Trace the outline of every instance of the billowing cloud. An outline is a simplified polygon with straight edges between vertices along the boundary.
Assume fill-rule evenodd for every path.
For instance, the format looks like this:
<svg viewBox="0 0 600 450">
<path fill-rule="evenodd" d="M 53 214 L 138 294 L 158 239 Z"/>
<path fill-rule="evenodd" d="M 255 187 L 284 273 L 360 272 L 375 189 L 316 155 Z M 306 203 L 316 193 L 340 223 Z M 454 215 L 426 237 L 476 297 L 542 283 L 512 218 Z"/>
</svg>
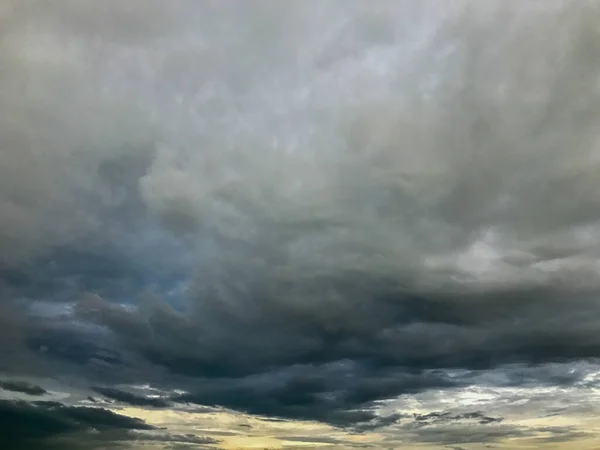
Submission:
<svg viewBox="0 0 600 450">
<path fill-rule="evenodd" d="M 123 2 L 0 0 L 0 60 L 0 306 L 9 316 L 0 315 L 0 346 L 15 353 L 0 364 L 5 371 L 62 376 L 118 402 L 160 408 L 189 403 L 222 407 L 275 418 L 316 420 L 357 430 L 394 426 L 404 412 L 379 413 L 381 403 L 399 396 L 483 384 L 487 386 L 576 385 L 586 378 L 573 365 L 600 356 L 598 184 L 599 10 L 594 3 L 503 1 L 460 2 L 330 1 L 314 6 L 301 1 L 213 2 L 138 0 Z M 487 423 L 480 442 L 531 433 L 482 413 L 470 418 Z M 146 383 L 173 394 L 159 398 L 134 394 L 118 386 Z M 460 429 L 455 440 L 438 439 L 432 430 L 428 441 L 460 445 Z M 473 410 L 447 416 L 465 419 Z M 445 424 L 447 437 L 457 424 Z"/>
</svg>

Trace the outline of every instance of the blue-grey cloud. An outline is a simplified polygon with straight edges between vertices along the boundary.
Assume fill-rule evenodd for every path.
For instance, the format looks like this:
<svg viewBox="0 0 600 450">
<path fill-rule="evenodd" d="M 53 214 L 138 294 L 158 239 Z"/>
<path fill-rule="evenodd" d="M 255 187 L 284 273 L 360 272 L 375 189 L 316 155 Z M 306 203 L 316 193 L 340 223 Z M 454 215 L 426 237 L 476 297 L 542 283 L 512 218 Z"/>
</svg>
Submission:
<svg viewBox="0 0 600 450">
<path fill-rule="evenodd" d="M 135 404 L 164 404 L 116 390 L 118 384 L 151 383 L 163 389 L 183 388 L 188 392 L 169 400 L 222 406 L 274 417 L 315 419 L 341 426 L 391 425 L 398 416 L 378 417 L 374 403 L 404 394 L 481 382 L 481 373 L 506 370 L 513 378 L 498 384 L 541 382 L 567 385 L 579 382 L 580 374 L 546 373 L 546 363 L 568 363 L 600 356 L 598 293 L 598 118 L 598 7 L 591 1 L 537 7 L 533 2 L 434 2 L 384 1 L 372 6 L 360 1 L 330 1 L 316 7 L 299 1 L 211 2 L 141 0 L 121 1 L 0 2 L 2 77 L 0 83 L 0 297 L 0 351 L 7 354 L 1 369 L 21 373 L 70 374 L 109 397 Z M 481 440 L 505 436 L 506 424 L 489 424 Z M 530 367 L 531 380 L 509 371 L 515 363 Z"/>
<path fill-rule="evenodd" d="M 151 430 L 155 428 L 140 420 L 120 415 L 101 408 L 72 407 L 59 404 L 44 404 L 36 405 L 21 401 L 12 401 L 0 400 L 0 442 L 3 448 L 11 449 L 40 448 L 59 448 L 62 438 L 69 438 L 76 437 L 72 448 L 96 448 L 94 443 L 95 437 L 91 436 L 88 442 L 86 431 L 95 430 L 101 434 L 108 434 L 125 430 Z M 62 448 L 71 448 L 71 446 L 66 446 Z"/>
<path fill-rule="evenodd" d="M 41 387 L 27 382 L 10 380 L 0 381 L 0 388 L 7 391 L 18 392 L 24 393 L 29 395 L 38 396 L 44 395 L 48 393 L 45 389 Z"/>
<path fill-rule="evenodd" d="M 202 448 L 213 448 L 219 441 L 212 438 L 193 435 L 170 434 L 146 423 L 142 420 L 118 414 L 106 409 L 96 407 L 68 406 L 59 402 L 45 401 L 33 402 L 0 400 L 0 443 L 3 448 L 13 450 L 30 448 L 49 449 L 84 449 L 129 448 L 140 443 L 162 442 L 167 443 L 186 443 L 207 446 Z"/>
<path fill-rule="evenodd" d="M 92 390 L 110 399 L 120 402 L 136 406 L 159 407 L 166 407 L 170 405 L 168 401 L 162 398 L 149 397 L 137 395 L 132 393 L 114 388 L 104 387 L 92 387 Z"/>
</svg>

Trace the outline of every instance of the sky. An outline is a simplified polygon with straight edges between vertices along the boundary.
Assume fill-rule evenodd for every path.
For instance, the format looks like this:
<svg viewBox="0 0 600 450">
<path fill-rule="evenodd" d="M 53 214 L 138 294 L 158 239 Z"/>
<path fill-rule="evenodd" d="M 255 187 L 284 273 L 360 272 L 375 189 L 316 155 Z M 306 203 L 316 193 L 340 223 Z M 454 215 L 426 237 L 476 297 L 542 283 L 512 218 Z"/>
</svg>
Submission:
<svg viewBox="0 0 600 450">
<path fill-rule="evenodd" d="M 458 450 L 493 449 L 600 449 L 600 4 L 594 1 L 530 0 L 310 0 L 60 0 L 0 0 L 0 448 L 8 450 L 375 449 Z"/>
</svg>

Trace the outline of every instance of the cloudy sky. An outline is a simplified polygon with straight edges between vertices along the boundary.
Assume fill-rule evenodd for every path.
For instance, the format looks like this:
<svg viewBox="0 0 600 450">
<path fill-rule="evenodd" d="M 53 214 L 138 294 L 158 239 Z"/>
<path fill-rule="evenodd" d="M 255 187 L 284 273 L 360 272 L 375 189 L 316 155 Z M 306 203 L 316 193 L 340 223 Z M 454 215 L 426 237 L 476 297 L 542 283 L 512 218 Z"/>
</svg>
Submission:
<svg viewBox="0 0 600 450">
<path fill-rule="evenodd" d="M 600 3 L 562 0 L 285 0 L 0 0 L 0 446 L 3 450 L 266 449 L 596 449 L 600 447 Z"/>
</svg>

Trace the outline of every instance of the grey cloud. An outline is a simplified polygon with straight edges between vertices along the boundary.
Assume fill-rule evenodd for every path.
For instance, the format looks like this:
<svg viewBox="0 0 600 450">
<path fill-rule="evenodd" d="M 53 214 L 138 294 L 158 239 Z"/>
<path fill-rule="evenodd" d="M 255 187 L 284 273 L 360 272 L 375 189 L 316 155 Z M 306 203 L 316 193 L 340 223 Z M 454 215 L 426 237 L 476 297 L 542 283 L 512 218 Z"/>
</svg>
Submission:
<svg viewBox="0 0 600 450">
<path fill-rule="evenodd" d="M 41 448 L 95 448 L 98 441 L 102 442 L 107 436 L 116 435 L 121 439 L 125 436 L 119 433 L 128 430 L 150 430 L 155 429 L 141 420 L 120 415 L 101 408 L 72 407 L 60 404 L 56 405 L 33 405 L 22 401 L 16 402 L 1 400 L 0 405 L 0 442 L 3 448 L 12 449 Z M 96 430 L 100 435 L 91 435 L 87 432 L 91 429 Z M 112 438 L 106 440 L 103 444 L 110 444 Z"/>
<path fill-rule="evenodd" d="M 92 390 L 106 397 L 116 401 L 137 406 L 142 406 L 159 407 L 164 408 L 170 405 L 168 401 L 162 398 L 149 397 L 133 394 L 129 392 L 113 388 L 105 387 L 91 387 Z"/>
<path fill-rule="evenodd" d="M 443 422 L 461 421 L 474 421 L 482 425 L 493 423 L 498 423 L 503 421 L 503 418 L 499 417 L 491 417 L 486 415 L 479 411 L 470 412 L 459 414 L 454 414 L 451 412 L 433 412 L 425 414 L 416 414 L 413 416 L 415 421 L 421 424 L 425 424 L 425 425 Z"/>
<path fill-rule="evenodd" d="M 215 439 L 188 434 L 171 434 L 161 431 L 139 419 L 118 414 L 103 408 L 93 407 L 68 406 L 58 402 L 39 402 L 29 403 L 21 401 L 12 401 L 0 400 L 0 443 L 2 447 L 12 450 L 32 448 L 41 449 L 88 449 L 129 448 L 133 445 L 152 442 L 177 443 L 186 443 L 200 445 L 204 448 L 213 448 L 219 441 Z"/>
<path fill-rule="evenodd" d="M 199 444 L 193 444 L 173 443 L 175 444 L 171 444 L 165 449 L 176 450 L 183 450 L 206 449 L 213 449 L 216 447 L 210 446 L 199 446 Z"/>
<path fill-rule="evenodd" d="M 190 390 L 177 400 L 220 405 L 259 414 L 322 420 L 341 425 L 378 422 L 373 402 L 412 392 L 463 385 L 475 379 L 447 377 L 447 369 L 488 370 L 514 363 L 541 364 L 600 356 L 597 261 L 598 233 L 597 137 L 598 11 L 591 0 L 538 8 L 523 2 L 484 1 L 468 8 L 461 2 L 440 8 L 437 2 L 386 1 L 367 6 L 361 1 L 334 1 L 310 8 L 305 2 L 150 2 L 41 2 L 30 0 L 0 12 L 0 22 L 11 16 L 0 45 L 4 69 L 0 88 L 0 274 L 4 306 L 35 301 L 78 303 L 65 317 L 32 318 L 27 328 L 1 332 L 26 346 L 56 372 L 79 365 L 78 374 L 116 396 L 112 382 L 139 381 Z M 538 374 L 550 383 L 576 383 L 576 377 Z M 487 427 L 482 439 L 495 439 L 495 431 Z M 530 380 L 516 376 L 511 383 L 529 384 Z"/>
<path fill-rule="evenodd" d="M 24 393 L 29 395 L 40 396 L 48 393 L 46 390 L 39 386 L 25 382 L 19 381 L 7 380 L 9 381 L 0 381 L 0 389 L 3 389 L 9 391 Z"/>
<path fill-rule="evenodd" d="M 476 443 L 481 444 L 501 441 L 508 438 L 523 438 L 536 436 L 536 430 L 523 427 L 508 425 L 495 425 L 475 427 L 471 426 L 458 426 L 447 425 L 438 427 L 420 429 L 414 432 L 412 437 L 419 442 L 444 445 L 463 444 L 469 444 Z"/>
<path fill-rule="evenodd" d="M 544 427 L 540 428 L 503 424 L 477 425 L 445 425 L 421 428 L 414 428 L 406 427 L 401 431 L 406 435 L 411 435 L 415 442 L 419 442 L 443 445 L 488 444 L 499 443 L 507 438 L 516 439 L 526 438 L 535 442 L 556 443 L 574 441 L 578 439 L 589 437 L 589 433 L 581 431 L 574 427 Z"/>
<path fill-rule="evenodd" d="M 397 370 L 388 374 L 368 370 L 357 374 L 334 367 L 316 366 L 298 366 L 283 372 L 273 372 L 263 375 L 239 379 L 215 378 L 196 381 L 194 389 L 189 393 L 171 398 L 176 402 L 221 406 L 263 416 L 293 419 L 320 420 L 339 427 L 351 428 L 362 432 L 392 424 L 402 417 L 397 414 L 381 416 L 374 412 L 371 403 L 375 400 L 383 400 L 396 395 L 417 392 L 424 389 L 433 389 L 458 385 L 460 381 L 452 382 L 443 374 L 427 373 L 403 374 Z"/>
<path fill-rule="evenodd" d="M 581 430 L 573 426 L 551 426 L 547 427 L 538 428 L 537 431 L 547 436 L 538 437 L 538 442 L 559 443 L 566 442 L 593 437 L 593 433 Z"/>
<path fill-rule="evenodd" d="M 203 445 L 207 445 L 216 444 L 219 442 L 217 439 L 206 437 L 202 437 L 191 434 L 182 435 L 180 434 L 146 434 L 139 436 L 140 440 L 151 442 L 167 442 L 186 443 Z"/>
<path fill-rule="evenodd" d="M 375 446 L 367 444 L 362 443 L 358 443 L 342 439 L 337 438 L 319 437 L 310 436 L 285 436 L 283 440 L 286 446 L 288 442 L 292 443 L 309 444 L 325 445 L 330 446 L 328 445 L 346 448 L 376 448 Z"/>
</svg>

